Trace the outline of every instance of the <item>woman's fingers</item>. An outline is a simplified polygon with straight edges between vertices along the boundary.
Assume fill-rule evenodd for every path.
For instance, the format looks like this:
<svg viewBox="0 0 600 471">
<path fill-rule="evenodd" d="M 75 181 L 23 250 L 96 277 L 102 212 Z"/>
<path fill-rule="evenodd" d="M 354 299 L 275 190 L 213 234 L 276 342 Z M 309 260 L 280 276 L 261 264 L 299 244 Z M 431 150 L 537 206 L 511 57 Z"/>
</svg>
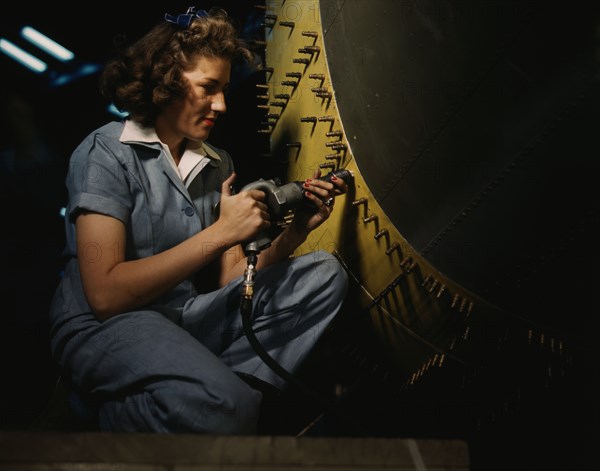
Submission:
<svg viewBox="0 0 600 471">
<path fill-rule="evenodd" d="M 315 179 L 307 179 L 303 184 L 304 188 L 320 198 L 324 201 L 326 201 L 333 197 L 346 193 L 347 189 L 346 183 L 341 179 L 333 176 L 331 182 Z"/>
</svg>

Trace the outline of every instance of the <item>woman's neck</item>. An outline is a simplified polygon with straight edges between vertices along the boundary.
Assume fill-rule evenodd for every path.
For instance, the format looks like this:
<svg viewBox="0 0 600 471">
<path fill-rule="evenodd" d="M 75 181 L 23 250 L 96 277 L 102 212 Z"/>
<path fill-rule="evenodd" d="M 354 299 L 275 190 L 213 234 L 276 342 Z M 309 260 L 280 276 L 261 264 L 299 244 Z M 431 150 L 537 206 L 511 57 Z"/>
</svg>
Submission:
<svg viewBox="0 0 600 471">
<path fill-rule="evenodd" d="M 185 152 L 187 140 L 172 132 L 168 126 L 163 126 L 158 119 L 155 125 L 155 130 L 160 141 L 166 145 L 167 145 L 176 164 L 178 165 L 184 152 Z"/>
<path fill-rule="evenodd" d="M 177 144 L 173 146 L 169 144 L 168 145 L 172 156 L 175 161 L 175 162 L 178 166 L 182 157 L 184 152 L 185 152 L 187 140 L 184 138 Z"/>
</svg>

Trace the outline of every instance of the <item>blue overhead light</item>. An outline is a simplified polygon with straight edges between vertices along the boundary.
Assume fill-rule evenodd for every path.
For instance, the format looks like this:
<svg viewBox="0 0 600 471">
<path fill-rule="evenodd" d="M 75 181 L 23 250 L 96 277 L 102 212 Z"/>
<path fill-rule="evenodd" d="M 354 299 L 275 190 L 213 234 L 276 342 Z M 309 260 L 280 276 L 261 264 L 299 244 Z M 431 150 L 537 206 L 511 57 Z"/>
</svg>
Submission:
<svg viewBox="0 0 600 471">
<path fill-rule="evenodd" d="M 24 66 L 37 73 L 42 73 L 46 71 L 48 67 L 46 63 L 20 48 L 11 42 L 3 38 L 0 38 L 0 51 L 1 51 Z"/>
<path fill-rule="evenodd" d="M 71 71 L 71 72 L 59 74 L 52 74 L 52 78 L 51 82 L 50 82 L 52 86 L 60 86 L 65 85 L 70 82 L 82 77 L 93 74 L 97 72 L 101 69 L 101 64 L 84 64 Z"/>
<path fill-rule="evenodd" d="M 72 60 L 74 57 L 74 53 L 33 28 L 29 26 L 26 26 L 21 29 L 21 35 L 26 39 L 38 47 L 59 60 L 66 62 Z"/>
</svg>

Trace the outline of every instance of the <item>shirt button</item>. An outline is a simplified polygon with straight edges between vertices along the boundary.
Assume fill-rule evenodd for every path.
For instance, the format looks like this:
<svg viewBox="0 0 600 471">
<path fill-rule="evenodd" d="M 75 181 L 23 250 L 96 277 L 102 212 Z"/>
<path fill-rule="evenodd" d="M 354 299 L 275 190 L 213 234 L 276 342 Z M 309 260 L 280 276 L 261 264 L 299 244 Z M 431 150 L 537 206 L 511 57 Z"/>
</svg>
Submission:
<svg viewBox="0 0 600 471">
<path fill-rule="evenodd" d="M 194 214 L 195 213 L 193 208 L 188 206 L 184 210 L 185 214 L 189 217 L 193 216 Z"/>
</svg>

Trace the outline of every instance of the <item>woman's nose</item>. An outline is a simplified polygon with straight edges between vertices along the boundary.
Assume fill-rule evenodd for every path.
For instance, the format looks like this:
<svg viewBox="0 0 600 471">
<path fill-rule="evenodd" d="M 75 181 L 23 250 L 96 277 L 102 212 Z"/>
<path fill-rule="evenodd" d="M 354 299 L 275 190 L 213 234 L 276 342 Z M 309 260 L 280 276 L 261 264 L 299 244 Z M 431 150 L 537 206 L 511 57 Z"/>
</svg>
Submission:
<svg viewBox="0 0 600 471">
<path fill-rule="evenodd" d="M 225 98 L 222 93 L 220 96 L 215 97 L 211 104 L 211 110 L 214 111 L 221 113 L 225 113 L 226 111 L 226 107 Z"/>
</svg>

